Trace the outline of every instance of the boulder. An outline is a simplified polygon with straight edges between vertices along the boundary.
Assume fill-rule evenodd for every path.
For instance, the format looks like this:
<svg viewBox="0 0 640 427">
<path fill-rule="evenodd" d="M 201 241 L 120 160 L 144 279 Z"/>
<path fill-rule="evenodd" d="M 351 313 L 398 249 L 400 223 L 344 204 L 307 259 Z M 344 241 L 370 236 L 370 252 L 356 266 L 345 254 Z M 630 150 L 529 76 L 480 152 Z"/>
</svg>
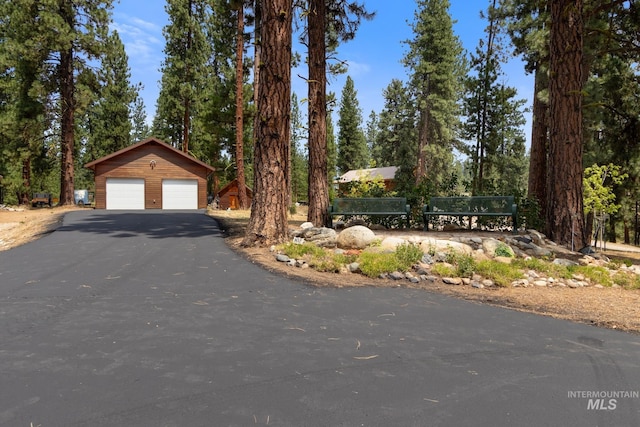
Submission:
<svg viewBox="0 0 640 427">
<path fill-rule="evenodd" d="M 408 242 L 404 239 L 396 237 L 385 237 L 380 244 L 380 248 L 383 252 L 388 250 L 393 251 L 399 246 Z"/>
<path fill-rule="evenodd" d="M 348 249 L 363 249 L 370 245 L 374 241 L 376 237 L 373 231 L 364 226 L 357 225 L 352 227 L 347 228 L 339 233 L 337 237 L 336 243 L 339 248 Z"/>
<path fill-rule="evenodd" d="M 467 255 L 472 255 L 474 251 L 470 245 L 463 243 L 448 240 L 444 240 L 434 239 L 429 238 L 424 240 L 420 244 L 421 248 L 424 253 L 431 253 L 444 252 L 448 253 L 453 252 L 461 253 Z"/>
</svg>

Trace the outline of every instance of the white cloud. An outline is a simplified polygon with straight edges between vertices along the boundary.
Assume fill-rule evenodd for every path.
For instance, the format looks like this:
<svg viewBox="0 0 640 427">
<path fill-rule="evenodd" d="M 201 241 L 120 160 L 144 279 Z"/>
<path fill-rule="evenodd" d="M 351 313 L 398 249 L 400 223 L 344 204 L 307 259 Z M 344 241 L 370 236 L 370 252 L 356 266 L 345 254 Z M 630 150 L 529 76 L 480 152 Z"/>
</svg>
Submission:
<svg viewBox="0 0 640 427">
<path fill-rule="evenodd" d="M 360 76 L 368 74 L 371 70 L 370 65 L 365 63 L 360 63 L 353 61 L 347 61 L 348 69 L 347 74 L 353 77 Z"/>
</svg>

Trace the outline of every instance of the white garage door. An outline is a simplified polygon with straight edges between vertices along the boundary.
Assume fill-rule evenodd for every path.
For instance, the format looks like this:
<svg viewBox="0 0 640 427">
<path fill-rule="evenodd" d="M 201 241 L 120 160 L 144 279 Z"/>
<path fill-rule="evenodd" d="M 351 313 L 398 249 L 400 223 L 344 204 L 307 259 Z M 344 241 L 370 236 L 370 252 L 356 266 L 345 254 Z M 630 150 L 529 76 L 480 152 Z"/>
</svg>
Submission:
<svg viewBox="0 0 640 427">
<path fill-rule="evenodd" d="M 113 210 L 132 210 L 145 209 L 145 188 L 144 179 L 122 178 L 107 178 L 106 183 L 106 209 Z"/>
<path fill-rule="evenodd" d="M 198 209 L 198 184 L 197 180 L 164 179 L 162 183 L 162 209 Z"/>
</svg>

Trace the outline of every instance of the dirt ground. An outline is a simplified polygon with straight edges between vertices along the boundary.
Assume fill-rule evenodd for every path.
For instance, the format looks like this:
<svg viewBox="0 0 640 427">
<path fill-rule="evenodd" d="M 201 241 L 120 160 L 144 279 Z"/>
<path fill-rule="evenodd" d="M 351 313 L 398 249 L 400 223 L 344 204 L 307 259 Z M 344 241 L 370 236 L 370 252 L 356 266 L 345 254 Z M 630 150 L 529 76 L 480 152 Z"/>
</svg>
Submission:
<svg viewBox="0 0 640 427">
<path fill-rule="evenodd" d="M 241 248 L 240 242 L 248 216 L 247 212 L 210 211 L 211 215 L 219 222 L 226 231 L 228 245 L 251 261 L 271 271 L 317 286 L 342 287 L 352 286 L 405 287 L 418 288 L 428 292 L 440 293 L 482 304 L 488 304 L 609 328 L 640 334 L 640 291 L 617 288 L 540 288 L 536 287 L 524 288 L 489 288 L 479 289 L 468 286 L 457 286 L 447 285 L 442 282 L 413 284 L 389 280 L 368 278 L 357 274 L 337 274 L 317 272 L 313 270 L 290 267 L 276 261 L 273 253 L 267 248 Z M 51 208 L 25 209 L 20 211 L 8 211 L 0 208 L 0 251 L 7 250 L 44 236 L 61 224 L 64 214 L 77 207 L 55 207 Z M 640 254 L 616 251 L 606 254 L 617 259 L 626 258 L 640 265 Z M 304 211 L 290 218 L 290 227 L 297 227 L 306 219 Z"/>
</svg>

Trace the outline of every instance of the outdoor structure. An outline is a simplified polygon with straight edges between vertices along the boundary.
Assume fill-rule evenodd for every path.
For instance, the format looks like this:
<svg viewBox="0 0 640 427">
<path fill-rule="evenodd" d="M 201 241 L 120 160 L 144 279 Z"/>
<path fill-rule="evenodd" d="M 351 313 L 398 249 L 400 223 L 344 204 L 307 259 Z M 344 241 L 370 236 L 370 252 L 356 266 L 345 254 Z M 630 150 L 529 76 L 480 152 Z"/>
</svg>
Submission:
<svg viewBox="0 0 640 427">
<path fill-rule="evenodd" d="M 349 183 L 353 181 L 357 181 L 378 179 L 382 178 L 384 182 L 386 191 L 392 191 L 395 187 L 395 175 L 398 168 L 394 166 L 375 168 L 366 169 L 350 170 L 338 178 L 337 182 L 339 189 L 343 189 Z"/>
<path fill-rule="evenodd" d="M 94 171 L 95 187 L 95 208 L 100 209 L 135 209 L 204 209 L 207 205 L 207 177 L 214 171 L 213 167 L 192 157 L 156 138 L 149 138 L 87 164 L 84 166 Z"/>
<path fill-rule="evenodd" d="M 218 208 L 226 210 L 226 209 L 230 209 L 234 210 L 239 208 L 238 191 L 238 183 L 236 178 L 218 192 Z M 253 194 L 251 189 L 248 187 L 246 187 L 246 191 L 249 205 L 251 203 Z"/>
</svg>

